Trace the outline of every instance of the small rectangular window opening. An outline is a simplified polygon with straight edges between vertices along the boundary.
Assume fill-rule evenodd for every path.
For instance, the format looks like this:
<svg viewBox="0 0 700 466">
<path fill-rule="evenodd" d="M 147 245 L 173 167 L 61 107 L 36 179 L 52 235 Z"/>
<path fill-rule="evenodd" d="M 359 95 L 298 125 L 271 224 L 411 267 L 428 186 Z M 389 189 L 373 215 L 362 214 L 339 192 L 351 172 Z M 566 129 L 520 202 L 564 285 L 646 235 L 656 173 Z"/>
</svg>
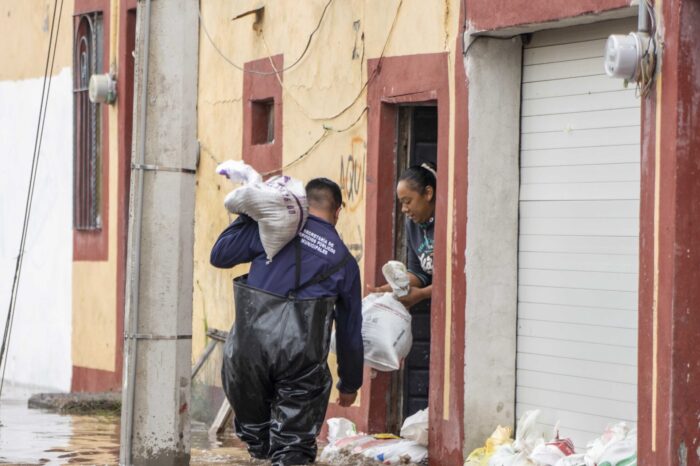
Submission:
<svg viewBox="0 0 700 466">
<path fill-rule="evenodd" d="M 274 113 L 274 99 L 266 99 L 264 100 L 252 101 L 252 144 L 257 145 L 273 143 L 275 134 Z"/>
</svg>

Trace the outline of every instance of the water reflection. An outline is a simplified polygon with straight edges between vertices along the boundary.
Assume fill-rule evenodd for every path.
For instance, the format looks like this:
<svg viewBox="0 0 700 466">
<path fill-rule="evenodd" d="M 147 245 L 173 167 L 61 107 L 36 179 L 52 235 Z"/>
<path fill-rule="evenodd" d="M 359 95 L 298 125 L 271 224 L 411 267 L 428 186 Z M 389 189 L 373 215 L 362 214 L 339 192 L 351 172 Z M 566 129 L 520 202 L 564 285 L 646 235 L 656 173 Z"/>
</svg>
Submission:
<svg viewBox="0 0 700 466">
<path fill-rule="evenodd" d="M 117 464 L 119 453 L 120 418 L 114 415 L 61 415 L 45 410 L 27 409 L 27 399 L 8 400 L 4 398 L 0 404 L 0 464 Z M 230 464 L 241 465 L 250 464 L 247 460 L 248 456 L 237 438 L 230 433 L 219 439 L 208 437 L 206 424 L 193 422 L 192 427 L 192 464 Z"/>
<path fill-rule="evenodd" d="M 60 415 L 42 410 L 27 409 L 27 400 L 9 400 L 3 399 L 0 405 L 0 463 L 48 464 L 87 463 L 98 464 L 115 463 L 118 457 L 119 443 L 119 424 L 117 416 L 82 416 Z"/>
</svg>

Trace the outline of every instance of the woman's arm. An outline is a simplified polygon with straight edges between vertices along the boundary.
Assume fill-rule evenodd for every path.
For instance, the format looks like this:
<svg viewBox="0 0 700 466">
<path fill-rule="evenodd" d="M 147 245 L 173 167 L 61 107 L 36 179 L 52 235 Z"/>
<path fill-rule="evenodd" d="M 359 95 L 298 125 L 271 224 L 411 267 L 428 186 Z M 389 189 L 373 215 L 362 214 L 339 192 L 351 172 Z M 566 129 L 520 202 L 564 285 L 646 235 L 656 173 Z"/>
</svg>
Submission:
<svg viewBox="0 0 700 466">
<path fill-rule="evenodd" d="M 406 307 L 409 308 L 418 303 L 426 299 L 430 299 L 432 292 L 432 282 L 430 285 L 424 286 L 422 280 L 417 276 L 411 272 L 408 272 L 409 280 L 411 286 L 408 295 L 397 299 Z"/>
</svg>

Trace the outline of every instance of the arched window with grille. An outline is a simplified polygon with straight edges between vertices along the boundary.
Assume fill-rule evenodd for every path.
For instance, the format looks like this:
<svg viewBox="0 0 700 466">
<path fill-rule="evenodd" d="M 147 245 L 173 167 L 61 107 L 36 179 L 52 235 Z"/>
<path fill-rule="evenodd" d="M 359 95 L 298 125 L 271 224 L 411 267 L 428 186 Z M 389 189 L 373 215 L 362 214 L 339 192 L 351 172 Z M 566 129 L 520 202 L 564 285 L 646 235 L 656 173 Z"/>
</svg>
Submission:
<svg viewBox="0 0 700 466">
<path fill-rule="evenodd" d="M 75 23 L 73 76 L 74 88 L 74 204 L 73 226 L 78 230 L 100 230 L 102 226 L 101 198 L 102 194 L 101 166 L 102 162 L 102 121 L 100 105 L 90 102 L 88 94 L 88 86 L 90 78 L 93 74 L 101 72 L 103 65 L 103 20 L 101 12 L 78 15 Z"/>
</svg>

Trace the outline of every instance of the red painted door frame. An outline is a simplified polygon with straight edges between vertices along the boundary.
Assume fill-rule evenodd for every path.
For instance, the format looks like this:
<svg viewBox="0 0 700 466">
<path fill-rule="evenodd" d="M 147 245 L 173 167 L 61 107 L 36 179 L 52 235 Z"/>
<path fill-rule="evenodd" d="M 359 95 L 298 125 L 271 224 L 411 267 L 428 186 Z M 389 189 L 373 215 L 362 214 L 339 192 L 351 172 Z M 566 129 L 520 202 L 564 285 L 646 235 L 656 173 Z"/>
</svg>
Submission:
<svg viewBox="0 0 700 466">
<path fill-rule="evenodd" d="M 368 60 L 368 107 L 365 251 L 364 282 L 374 285 L 382 284 L 381 265 L 393 258 L 394 240 L 393 230 L 385 227 L 389 219 L 394 219 L 394 189 L 396 181 L 396 138 L 397 108 L 399 104 L 436 103 L 438 115 L 438 176 L 435 242 L 435 266 L 431 316 L 431 361 L 429 399 L 430 411 L 430 464 L 442 464 L 446 461 L 461 461 L 461 416 L 463 397 L 461 371 L 452 371 L 453 376 L 459 377 L 458 383 L 450 385 L 451 401 L 458 405 L 451 423 L 443 419 L 443 401 L 445 362 L 445 317 L 446 287 L 446 242 L 453 240 L 447 238 L 448 197 L 450 102 L 447 53 L 435 53 Z M 390 374 L 366 369 L 360 406 L 344 409 L 334 405 L 329 406 L 328 417 L 342 416 L 354 419 L 359 429 L 368 432 L 384 432 L 387 425 L 388 403 L 397 402 L 389 399 Z M 463 345 L 456 341 L 452 353 L 459 353 L 455 359 L 463 361 Z"/>
<path fill-rule="evenodd" d="M 638 451 L 640 466 L 700 466 L 700 352 L 696 346 L 700 329 L 700 251 L 697 246 L 700 235 L 700 111 L 700 50 L 697 46 L 697 38 L 700 34 L 700 2 L 686 0 L 663 0 L 664 39 L 661 78 L 657 80 L 655 88 L 643 102 L 642 123 L 642 191 L 640 213 L 639 341 L 638 366 Z"/>
<path fill-rule="evenodd" d="M 72 391 L 95 391 L 120 390 L 122 381 L 124 313 L 125 305 L 126 248 L 129 204 L 131 150 L 133 122 L 133 84 L 134 62 L 132 51 L 135 46 L 135 27 L 137 0 L 127 0 L 120 2 L 119 47 L 117 79 L 118 87 L 117 97 L 118 119 L 118 155 L 117 194 L 116 204 L 117 212 L 116 300 L 116 326 L 115 371 L 109 371 L 73 366 Z M 105 25 L 105 37 L 109 37 L 109 0 L 88 0 L 76 3 L 76 14 L 99 10 L 103 10 Z M 104 192 L 103 201 L 107 207 L 103 212 L 108 212 L 109 205 L 108 198 L 108 158 L 103 159 Z M 107 260 L 107 213 L 103 220 L 104 247 L 102 260 Z M 111 60 L 109 56 L 109 41 L 105 40 L 105 61 L 107 68 Z M 109 146 L 108 131 L 104 131 L 104 148 Z M 78 256 L 84 260 L 92 260 L 97 259 Z M 104 127 L 108 128 L 106 117 Z M 105 104 L 104 115 L 108 112 Z"/>
</svg>

